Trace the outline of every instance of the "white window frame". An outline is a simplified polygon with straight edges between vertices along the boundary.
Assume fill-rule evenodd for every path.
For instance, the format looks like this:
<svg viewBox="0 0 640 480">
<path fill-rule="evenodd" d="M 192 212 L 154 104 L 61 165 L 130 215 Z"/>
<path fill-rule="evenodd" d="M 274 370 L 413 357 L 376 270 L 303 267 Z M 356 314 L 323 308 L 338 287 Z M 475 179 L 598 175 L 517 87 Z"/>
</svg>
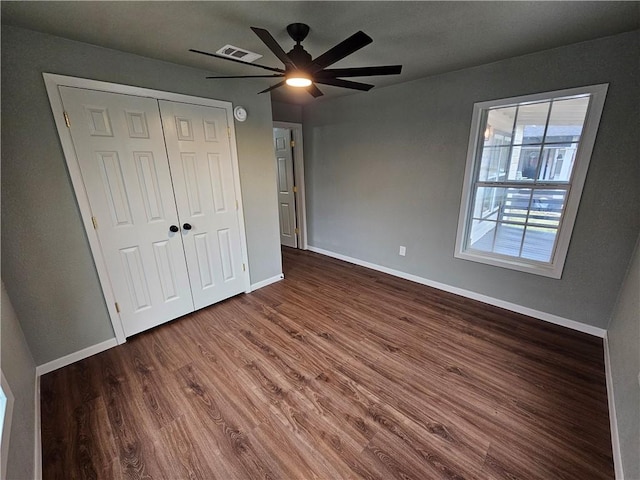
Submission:
<svg viewBox="0 0 640 480">
<path fill-rule="evenodd" d="M 454 257 L 458 258 L 558 279 L 561 278 L 582 192 L 586 177 L 609 84 L 594 85 L 509 98 L 475 103 L 473 112 L 456 242 Z M 473 194 L 484 142 L 484 130 L 488 111 L 493 108 L 510 106 L 526 102 L 537 102 L 554 98 L 590 94 L 591 97 L 577 153 L 574 162 L 574 167 L 569 183 L 568 194 L 558 230 L 555 247 L 550 263 L 470 249 L 466 246 L 471 223 L 473 200 Z"/>
<path fill-rule="evenodd" d="M 5 479 L 7 468 L 9 444 L 10 438 L 13 413 L 14 397 L 2 371 L 0 369 L 0 478 Z"/>
</svg>

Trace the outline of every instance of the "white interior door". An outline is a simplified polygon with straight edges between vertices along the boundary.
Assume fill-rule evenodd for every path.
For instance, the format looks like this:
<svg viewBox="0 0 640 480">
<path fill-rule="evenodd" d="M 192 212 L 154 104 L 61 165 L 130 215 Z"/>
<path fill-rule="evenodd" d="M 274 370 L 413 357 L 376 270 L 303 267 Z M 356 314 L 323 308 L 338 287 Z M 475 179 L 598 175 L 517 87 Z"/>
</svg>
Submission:
<svg viewBox="0 0 640 480">
<path fill-rule="evenodd" d="M 238 214 L 239 198 L 235 188 L 234 175 L 226 110 L 221 108 L 203 106 L 160 100 L 160 106 L 177 207 L 181 223 L 183 240 L 195 308 L 201 308 L 244 291 L 245 287 L 241 237 Z"/>
<path fill-rule="evenodd" d="M 293 158 L 291 142 L 291 130 L 284 128 L 273 128 L 274 144 L 277 172 L 278 203 L 279 207 L 280 235 L 281 244 L 290 247 L 297 248 L 296 219 L 296 207 L 294 187 L 294 177 Z"/>
<path fill-rule="evenodd" d="M 60 86 L 59 90 L 70 122 L 70 130 L 98 237 L 126 336 L 132 335 L 190 312 L 194 310 L 181 233 L 171 232 L 171 226 L 179 226 L 178 217 L 158 106 L 154 99 Z"/>
</svg>

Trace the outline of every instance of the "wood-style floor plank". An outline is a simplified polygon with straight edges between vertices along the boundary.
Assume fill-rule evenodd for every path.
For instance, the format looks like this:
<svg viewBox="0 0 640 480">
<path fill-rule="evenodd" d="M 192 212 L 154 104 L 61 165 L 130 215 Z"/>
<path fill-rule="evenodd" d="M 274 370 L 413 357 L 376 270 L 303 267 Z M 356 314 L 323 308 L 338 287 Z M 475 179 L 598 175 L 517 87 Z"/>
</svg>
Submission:
<svg viewBox="0 0 640 480">
<path fill-rule="evenodd" d="M 309 252 L 283 248 L 284 280 L 247 295 L 241 295 L 128 339 L 127 343 L 49 374 L 41 378 L 43 479 L 302 479 L 541 479 L 614 479 L 601 339 Z"/>
</svg>

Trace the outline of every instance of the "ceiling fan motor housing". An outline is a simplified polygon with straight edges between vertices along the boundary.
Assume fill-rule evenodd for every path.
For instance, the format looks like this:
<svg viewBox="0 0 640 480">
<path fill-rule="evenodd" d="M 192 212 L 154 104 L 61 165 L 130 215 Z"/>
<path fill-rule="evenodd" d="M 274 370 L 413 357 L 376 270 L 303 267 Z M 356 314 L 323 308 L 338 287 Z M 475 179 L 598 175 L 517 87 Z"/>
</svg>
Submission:
<svg viewBox="0 0 640 480">
<path fill-rule="evenodd" d="M 303 68 L 307 65 L 312 62 L 312 56 L 307 52 L 304 49 L 301 45 L 297 44 L 292 50 L 287 53 L 287 55 L 295 65 L 299 68 Z"/>
</svg>

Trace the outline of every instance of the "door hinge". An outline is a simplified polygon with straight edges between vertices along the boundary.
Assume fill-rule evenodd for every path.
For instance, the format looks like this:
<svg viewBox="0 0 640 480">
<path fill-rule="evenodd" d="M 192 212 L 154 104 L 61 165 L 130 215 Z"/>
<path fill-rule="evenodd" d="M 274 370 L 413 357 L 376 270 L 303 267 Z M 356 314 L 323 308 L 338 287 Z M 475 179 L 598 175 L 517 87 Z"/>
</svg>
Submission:
<svg viewBox="0 0 640 480">
<path fill-rule="evenodd" d="M 230 127 L 227 127 L 228 138 L 231 138 L 231 131 Z"/>
<path fill-rule="evenodd" d="M 120 313 L 120 308 L 118 302 L 115 302 L 115 306 L 117 314 L 118 313 Z"/>
<path fill-rule="evenodd" d="M 67 128 L 70 128 L 70 121 L 68 113 L 65 110 L 63 113 L 65 121 Z"/>
<path fill-rule="evenodd" d="M 293 186 L 293 193 L 297 193 L 298 191 L 298 190 L 297 186 Z"/>
<path fill-rule="evenodd" d="M 299 228 L 295 228 L 294 231 L 294 232 L 297 236 L 300 232 Z"/>
<path fill-rule="evenodd" d="M 291 148 L 294 148 L 295 146 L 295 140 L 291 140 L 290 143 Z"/>
<path fill-rule="evenodd" d="M 94 229 L 96 229 L 98 228 L 98 224 L 97 219 L 95 216 L 93 216 L 91 217 Z"/>
<path fill-rule="evenodd" d="M 246 271 L 246 266 L 243 262 L 242 267 L 243 271 Z"/>
<path fill-rule="evenodd" d="M 235 201 L 236 206 L 236 210 L 239 210 L 239 203 L 237 199 Z"/>
</svg>

